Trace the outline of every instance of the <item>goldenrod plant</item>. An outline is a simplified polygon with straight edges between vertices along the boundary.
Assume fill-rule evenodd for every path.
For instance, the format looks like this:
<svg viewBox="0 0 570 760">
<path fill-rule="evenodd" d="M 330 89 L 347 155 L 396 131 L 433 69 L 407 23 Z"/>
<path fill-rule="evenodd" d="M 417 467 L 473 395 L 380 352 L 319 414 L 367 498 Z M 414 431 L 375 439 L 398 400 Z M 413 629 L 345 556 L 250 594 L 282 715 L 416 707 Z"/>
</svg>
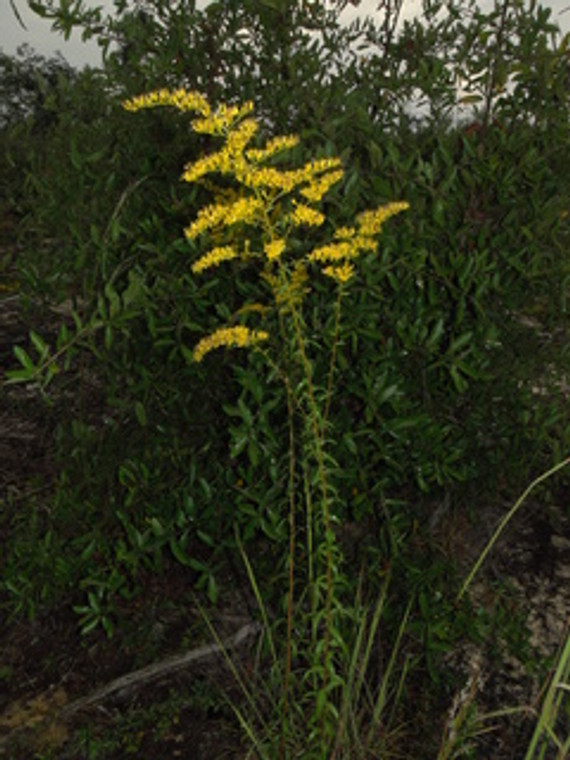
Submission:
<svg viewBox="0 0 570 760">
<path fill-rule="evenodd" d="M 393 202 L 359 214 L 353 225 L 335 229 L 329 242 L 316 244 L 308 232 L 326 225 L 326 216 L 318 206 L 331 187 L 342 180 L 343 172 L 339 157 L 316 158 L 294 168 L 283 168 L 277 158 L 300 143 L 296 135 L 275 136 L 260 147 L 253 142 L 260 131 L 260 123 L 252 116 L 253 104 L 213 106 L 198 92 L 161 90 L 127 100 L 123 106 L 130 111 L 167 105 L 195 115 L 191 123 L 193 131 L 222 139 L 221 149 L 185 166 L 182 179 L 188 183 L 201 183 L 214 191 L 214 202 L 201 208 L 184 231 L 189 242 L 204 241 L 205 249 L 190 266 L 197 276 L 233 260 L 258 265 L 266 302 L 248 303 L 227 323 L 200 339 L 193 349 L 193 361 L 202 362 L 210 352 L 220 348 L 252 348 L 264 356 L 270 377 L 279 378 L 286 386 L 290 438 L 288 492 L 290 541 L 287 548 L 288 588 L 285 616 L 286 642 L 282 657 L 275 653 L 274 662 L 281 676 L 279 755 L 294 756 L 298 750 L 288 745 L 300 734 L 292 728 L 301 716 L 305 725 L 303 757 L 326 758 L 338 741 L 339 706 L 352 653 L 343 633 L 352 610 L 343 604 L 343 587 L 346 582 L 341 571 L 341 551 L 334 531 L 337 515 L 334 479 L 337 466 L 327 451 L 327 418 L 333 389 L 336 355 L 343 293 L 355 276 L 358 254 L 376 250 L 384 222 L 409 207 L 406 201 Z M 307 335 L 304 313 L 311 274 L 327 276 L 336 287 L 334 331 L 328 377 L 316 378 L 311 353 L 315 348 L 315 340 Z M 277 333 L 266 330 L 268 310 L 276 314 Z M 296 528 L 300 511 L 305 530 Z M 218 180 L 213 184 L 205 178 L 212 173 Z M 251 327 L 251 316 L 260 323 Z"/>
</svg>

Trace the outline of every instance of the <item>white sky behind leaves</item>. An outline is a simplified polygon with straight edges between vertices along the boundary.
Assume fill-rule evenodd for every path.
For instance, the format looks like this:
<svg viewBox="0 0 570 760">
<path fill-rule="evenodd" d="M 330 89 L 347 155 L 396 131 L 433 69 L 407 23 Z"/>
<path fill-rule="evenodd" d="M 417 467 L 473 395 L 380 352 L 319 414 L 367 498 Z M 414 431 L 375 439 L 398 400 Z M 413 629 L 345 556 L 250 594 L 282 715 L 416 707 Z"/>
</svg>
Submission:
<svg viewBox="0 0 570 760">
<path fill-rule="evenodd" d="M 27 43 L 39 53 L 49 57 L 59 50 L 72 65 L 79 67 L 86 65 L 97 66 L 101 59 L 99 48 L 93 40 L 87 44 L 82 42 L 79 31 L 75 31 L 67 42 L 63 36 L 50 30 L 51 24 L 37 16 L 29 10 L 26 0 L 14 0 L 27 29 L 23 29 L 19 24 L 10 5 L 10 0 L 0 0 L 0 48 L 5 53 L 14 54 L 18 46 Z M 543 4 L 553 8 L 552 20 L 560 26 L 563 31 L 570 30 L 570 0 L 551 0 Z M 377 10 L 380 0 L 363 0 L 357 8 L 349 6 L 345 12 L 345 18 L 349 19 L 358 14 L 363 15 L 374 14 Z M 406 0 L 404 7 L 404 16 L 413 16 L 422 0 Z M 100 5 L 109 9 L 113 9 L 113 0 L 91 0 L 92 7 Z M 208 5 L 208 0 L 202 0 L 198 7 Z M 490 5 L 488 1 L 481 6 Z"/>
</svg>

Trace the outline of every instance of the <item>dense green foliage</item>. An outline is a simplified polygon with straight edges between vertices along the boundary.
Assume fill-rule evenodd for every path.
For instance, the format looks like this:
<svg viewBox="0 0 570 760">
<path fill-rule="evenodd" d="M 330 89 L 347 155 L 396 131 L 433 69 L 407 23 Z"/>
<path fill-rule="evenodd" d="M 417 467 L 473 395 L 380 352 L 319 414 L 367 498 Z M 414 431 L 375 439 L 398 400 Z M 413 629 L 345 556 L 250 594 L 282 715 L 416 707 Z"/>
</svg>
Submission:
<svg viewBox="0 0 570 760">
<path fill-rule="evenodd" d="M 395 636 L 410 603 L 409 648 L 419 669 L 438 681 L 438 656 L 470 625 L 446 600 L 442 558 L 434 559 L 428 536 L 442 503 L 471 514 L 492 494 L 512 495 L 568 450 L 570 427 L 557 384 L 569 367 L 564 345 L 568 309 L 570 152 L 568 97 L 569 52 L 545 10 L 535 3 L 498 3 L 486 14 L 472 1 L 425 3 L 422 15 L 398 23 L 401 3 L 371 19 L 342 23 L 347 2 L 324 4 L 279 0 L 219 1 L 199 11 L 192 2 L 115 0 L 116 13 L 38 0 L 29 4 L 68 35 L 77 25 L 105 51 L 104 70 L 71 71 L 61 60 L 45 61 L 28 52 L 0 59 L 1 221 L 11 252 L 3 266 L 16 269 L 20 299 L 49 330 L 35 327 L 30 346 L 19 346 L 11 379 L 41 381 L 59 420 L 56 445 L 57 479 L 49 511 L 30 503 L 27 518 L 12 517 L 2 602 L 5 614 L 36 614 L 43 606 L 72 601 L 85 633 L 101 624 L 110 635 L 121 625 L 121 599 L 142 596 L 144 579 L 178 561 L 189 567 L 189 578 L 215 605 L 244 577 L 237 539 L 252 560 L 265 604 L 274 609 L 284 605 L 289 529 L 286 488 L 289 448 L 285 388 L 268 379 L 259 356 L 218 352 L 197 366 L 190 353 L 199 336 L 231 319 L 257 289 L 246 266 L 232 261 L 203 282 L 190 273 L 190 264 L 203 249 L 181 233 L 207 196 L 204 189 L 179 182 L 182 166 L 213 149 L 211 138 L 190 133 L 186 116 L 162 110 L 128 115 L 120 105 L 125 97 L 165 86 L 202 90 L 212 103 L 252 100 L 268 136 L 296 132 L 304 141 L 292 154 L 299 164 L 314 156 L 341 156 L 346 179 L 327 196 L 325 207 L 331 233 L 365 208 L 404 198 L 412 209 L 385 229 L 377 251 L 358 260 L 358 279 L 344 298 L 335 380 L 330 405 L 330 455 L 340 465 L 338 522 L 349 598 L 360 581 L 373 598 L 380 568 L 392 567 L 391 603 L 383 610 L 388 636 Z M 315 376 L 326 376 L 334 315 L 329 282 L 316 282 L 305 317 L 309 337 L 325 349 L 313 357 Z M 69 302 L 73 313 L 62 326 L 48 309 Z"/>
</svg>

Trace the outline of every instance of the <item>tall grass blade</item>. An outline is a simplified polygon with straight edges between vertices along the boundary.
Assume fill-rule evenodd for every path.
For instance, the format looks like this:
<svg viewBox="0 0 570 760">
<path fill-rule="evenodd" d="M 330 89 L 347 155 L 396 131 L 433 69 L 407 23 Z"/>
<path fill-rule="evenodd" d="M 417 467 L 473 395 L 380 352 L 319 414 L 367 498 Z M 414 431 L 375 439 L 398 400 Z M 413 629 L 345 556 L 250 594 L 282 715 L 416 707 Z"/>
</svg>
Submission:
<svg viewBox="0 0 570 760">
<path fill-rule="evenodd" d="M 568 634 L 563 650 L 559 658 L 558 663 L 545 697 L 534 733 L 525 756 L 525 760 L 533 760 L 539 744 L 542 738 L 542 746 L 538 758 L 543 758 L 547 749 L 548 741 L 544 734 L 548 734 L 557 746 L 561 752 L 570 745 L 570 736 L 564 743 L 554 735 L 554 729 L 565 692 L 570 676 L 570 634 Z M 568 755 L 560 754 L 557 756 L 563 759 Z"/>
<path fill-rule="evenodd" d="M 528 496 L 534 489 L 538 485 L 565 467 L 570 461 L 570 456 L 547 471 L 543 473 L 532 482 L 523 493 L 501 521 L 498 527 L 478 559 L 464 582 L 458 595 L 457 600 L 461 600 L 487 556 L 493 547 L 506 526 L 519 509 Z"/>
<path fill-rule="evenodd" d="M 258 585 L 256 577 L 248 557 L 244 549 L 240 538 L 236 530 L 236 541 L 243 561 L 245 566 L 249 581 L 259 608 L 271 653 L 273 663 L 276 664 L 278 659 L 265 604 Z"/>
</svg>

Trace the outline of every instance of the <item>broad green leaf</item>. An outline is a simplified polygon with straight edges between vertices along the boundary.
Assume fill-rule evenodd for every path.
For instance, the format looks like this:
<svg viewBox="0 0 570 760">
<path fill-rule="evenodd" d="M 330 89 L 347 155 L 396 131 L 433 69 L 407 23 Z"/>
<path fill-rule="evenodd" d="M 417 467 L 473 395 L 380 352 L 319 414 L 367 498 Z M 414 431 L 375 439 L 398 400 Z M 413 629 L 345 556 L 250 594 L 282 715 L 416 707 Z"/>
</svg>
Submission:
<svg viewBox="0 0 570 760">
<path fill-rule="evenodd" d="M 147 423 L 147 419 L 146 410 L 141 401 L 137 401 L 134 408 L 137 419 L 139 423 L 142 427 L 146 427 Z"/>
<path fill-rule="evenodd" d="M 36 367 L 33 361 L 27 352 L 23 348 L 19 346 L 15 346 L 13 349 L 14 355 L 29 373 L 33 373 L 36 371 Z"/>
</svg>

